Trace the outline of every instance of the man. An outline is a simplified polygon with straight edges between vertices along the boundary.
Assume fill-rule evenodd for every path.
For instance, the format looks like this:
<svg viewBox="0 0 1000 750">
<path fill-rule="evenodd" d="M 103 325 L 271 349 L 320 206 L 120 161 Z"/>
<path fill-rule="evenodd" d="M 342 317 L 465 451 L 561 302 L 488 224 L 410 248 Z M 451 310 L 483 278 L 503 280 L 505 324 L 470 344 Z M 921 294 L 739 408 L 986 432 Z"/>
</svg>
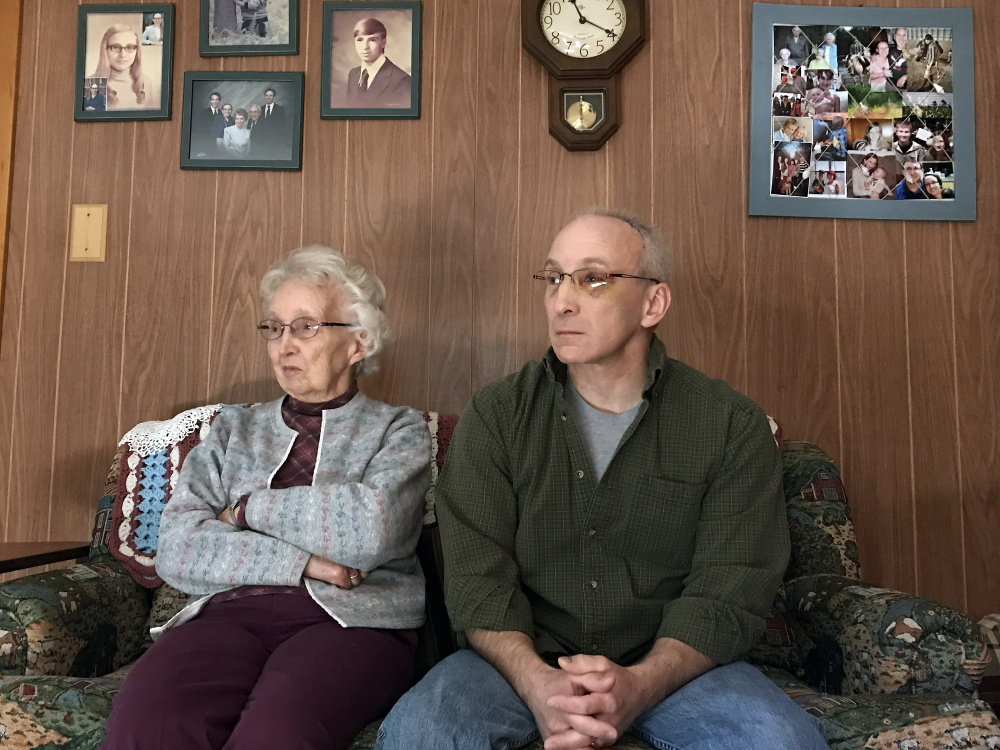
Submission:
<svg viewBox="0 0 1000 750">
<path fill-rule="evenodd" d="M 790 50 L 790 57 L 796 65 L 801 67 L 808 58 L 811 52 L 811 45 L 807 38 L 802 34 L 801 28 L 797 26 L 793 26 L 790 33 L 785 38 L 784 43 L 784 47 Z"/>
<path fill-rule="evenodd" d="M 557 235 L 540 274 L 551 348 L 542 360 L 477 392 L 458 424 L 436 492 L 444 560 L 446 598 L 452 623 L 472 644 L 441 662 L 395 706 L 380 730 L 379 750 L 516 748 L 541 736 L 550 750 L 608 747 L 626 730 L 664 747 L 688 747 L 695 736 L 718 749 L 825 750 L 814 720 L 752 666 L 737 660 L 763 632 L 764 619 L 790 555 L 779 456 L 763 411 L 746 397 L 669 357 L 653 332 L 669 307 L 669 254 L 657 230 L 624 213 L 595 208 L 578 216 Z"/>
<path fill-rule="evenodd" d="M 256 139 L 253 148 L 255 157 L 264 158 L 274 158 L 277 153 L 288 146 L 286 113 L 284 107 L 276 103 L 276 91 L 272 88 L 267 88 L 264 93 L 264 103 L 259 120 L 255 126 L 256 132 L 252 132 L 251 137 Z"/>
<path fill-rule="evenodd" d="M 253 103 L 248 110 L 249 118 L 246 125 L 250 137 L 249 150 L 248 155 L 252 158 L 259 155 L 256 152 L 258 151 L 257 144 L 254 139 L 254 131 L 260 121 L 261 109 L 259 105 Z"/>
<path fill-rule="evenodd" d="M 386 57 L 387 29 L 378 19 L 366 18 L 356 23 L 353 32 L 356 51 L 362 64 L 352 69 L 348 74 L 346 92 L 348 107 L 410 107 L 411 77 Z"/>
<path fill-rule="evenodd" d="M 221 108 L 220 115 L 213 120 L 213 129 L 212 136 L 215 140 L 216 147 L 220 152 L 223 147 L 224 133 L 225 129 L 235 123 L 232 105 L 228 103 L 224 103 Z"/>
<path fill-rule="evenodd" d="M 924 186 L 922 166 L 915 160 L 907 158 L 904 164 L 904 171 L 905 179 L 896 186 L 895 196 L 897 200 L 914 199 L 925 199 L 928 197 Z"/>
<path fill-rule="evenodd" d="M 906 90 L 907 72 L 907 61 L 904 55 L 905 46 L 907 42 L 907 31 L 905 27 L 899 27 L 895 30 L 894 37 L 894 45 L 889 49 L 888 58 L 890 69 L 890 76 L 892 84 L 898 89 L 902 90 Z"/>
<path fill-rule="evenodd" d="M 895 141 L 893 145 L 893 151 L 897 159 L 900 163 L 904 163 L 908 159 L 912 159 L 917 162 L 921 162 L 925 160 L 925 149 L 913 140 L 913 134 L 912 123 L 907 120 L 901 120 L 896 123 L 895 130 Z"/>
<path fill-rule="evenodd" d="M 191 156 L 210 157 L 216 152 L 215 125 L 217 118 L 221 118 L 221 94 L 214 90 L 210 95 L 209 108 L 200 108 L 192 114 L 192 123 Z"/>
</svg>

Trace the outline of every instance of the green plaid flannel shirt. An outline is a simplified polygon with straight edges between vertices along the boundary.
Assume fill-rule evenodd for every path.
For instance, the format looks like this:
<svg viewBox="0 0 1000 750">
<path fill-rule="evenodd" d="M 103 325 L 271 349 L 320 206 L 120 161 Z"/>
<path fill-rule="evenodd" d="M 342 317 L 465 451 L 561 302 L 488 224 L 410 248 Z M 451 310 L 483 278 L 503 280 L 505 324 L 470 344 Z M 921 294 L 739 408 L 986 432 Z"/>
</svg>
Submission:
<svg viewBox="0 0 1000 750">
<path fill-rule="evenodd" d="M 765 615 L 782 580 L 790 549 L 782 488 L 780 456 L 763 411 L 747 397 L 667 356 L 662 343 L 652 340 L 643 403 L 600 482 L 595 481 L 580 437 L 562 394 L 567 370 L 550 349 L 544 358 L 476 393 L 459 421 L 436 489 L 448 610 L 456 630 L 522 631 L 532 637 L 541 656 L 594 652 L 626 665 L 643 658 L 657 637 L 675 637 L 723 665 L 743 655 L 763 631 Z"/>
</svg>

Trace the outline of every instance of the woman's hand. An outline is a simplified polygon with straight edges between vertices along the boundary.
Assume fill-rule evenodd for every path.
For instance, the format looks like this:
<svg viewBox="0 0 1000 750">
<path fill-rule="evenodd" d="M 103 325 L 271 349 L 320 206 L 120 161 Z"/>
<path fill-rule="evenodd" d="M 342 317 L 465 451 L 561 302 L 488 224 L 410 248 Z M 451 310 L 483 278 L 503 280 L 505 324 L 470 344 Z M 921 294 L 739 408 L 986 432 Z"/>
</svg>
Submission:
<svg viewBox="0 0 1000 750">
<path fill-rule="evenodd" d="M 355 568 L 349 568 L 314 554 L 308 560 L 302 576 L 329 583 L 342 589 L 349 590 L 359 585 L 368 574 Z"/>
</svg>

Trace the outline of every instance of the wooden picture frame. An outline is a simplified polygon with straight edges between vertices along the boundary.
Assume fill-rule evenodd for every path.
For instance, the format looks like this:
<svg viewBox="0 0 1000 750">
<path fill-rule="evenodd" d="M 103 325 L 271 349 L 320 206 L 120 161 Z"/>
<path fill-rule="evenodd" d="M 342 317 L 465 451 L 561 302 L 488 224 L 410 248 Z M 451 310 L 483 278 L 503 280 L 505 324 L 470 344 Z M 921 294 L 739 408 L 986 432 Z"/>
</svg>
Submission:
<svg viewBox="0 0 1000 750">
<path fill-rule="evenodd" d="M 302 162 L 302 141 L 304 74 L 300 72 L 215 72 L 189 71 L 184 74 L 180 164 L 181 169 L 300 170 Z M 224 111 L 228 106 L 233 123 L 228 122 Z"/>
<path fill-rule="evenodd" d="M 200 0 L 199 43 L 199 54 L 204 57 L 230 56 L 295 55 L 299 54 L 299 0 L 269 0 L 261 7 L 257 7 L 258 0 Z"/>
<path fill-rule="evenodd" d="M 174 5 L 166 3 L 136 4 L 113 4 L 80 5 L 78 11 L 76 76 L 74 118 L 76 122 L 130 120 L 168 120 L 171 115 L 171 78 L 174 31 Z"/>
<path fill-rule="evenodd" d="M 755 3 L 753 7 L 752 75 L 750 125 L 749 214 L 778 216 L 918 220 L 974 220 L 976 216 L 976 173 L 972 10 L 966 8 L 936 9 L 799 6 Z"/>
<path fill-rule="evenodd" d="M 379 2 L 323 2 L 323 38 L 320 117 L 326 119 L 418 119 L 420 112 L 421 1 L 383 1 Z M 368 40 L 367 49 L 360 49 L 355 31 L 364 32 L 359 35 Z M 367 82 L 368 65 L 376 71 Z"/>
</svg>

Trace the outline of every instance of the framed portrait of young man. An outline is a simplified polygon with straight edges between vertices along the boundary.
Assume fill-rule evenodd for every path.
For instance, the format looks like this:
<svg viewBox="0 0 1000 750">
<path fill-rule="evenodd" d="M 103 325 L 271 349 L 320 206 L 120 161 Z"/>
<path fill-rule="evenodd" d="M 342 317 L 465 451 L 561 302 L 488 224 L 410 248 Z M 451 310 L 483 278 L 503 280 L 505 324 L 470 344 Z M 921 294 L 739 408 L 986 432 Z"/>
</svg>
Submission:
<svg viewBox="0 0 1000 750">
<path fill-rule="evenodd" d="M 211 72 L 187 71 L 184 78 L 180 165 L 181 169 L 301 170 L 302 128 L 304 74 L 300 72 Z"/>
<path fill-rule="evenodd" d="M 298 55 L 299 0 L 200 0 L 199 54 L 205 56 Z"/>
<path fill-rule="evenodd" d="M 117 5 L 83 5 L 78 7 L 78 24 L 74 120 L 78 121 L 163 120 L 170 119 L 172 51 L 174 31 L 174 4 L 121 4 Z"/>
<path fill-rule="evenodd" d="M 420 90 L 421 3 L 409 1 L 387 2 L 324 2 L 321 98 L 321 117 L 326 119 L 419 118 Z"/>
</svg>

